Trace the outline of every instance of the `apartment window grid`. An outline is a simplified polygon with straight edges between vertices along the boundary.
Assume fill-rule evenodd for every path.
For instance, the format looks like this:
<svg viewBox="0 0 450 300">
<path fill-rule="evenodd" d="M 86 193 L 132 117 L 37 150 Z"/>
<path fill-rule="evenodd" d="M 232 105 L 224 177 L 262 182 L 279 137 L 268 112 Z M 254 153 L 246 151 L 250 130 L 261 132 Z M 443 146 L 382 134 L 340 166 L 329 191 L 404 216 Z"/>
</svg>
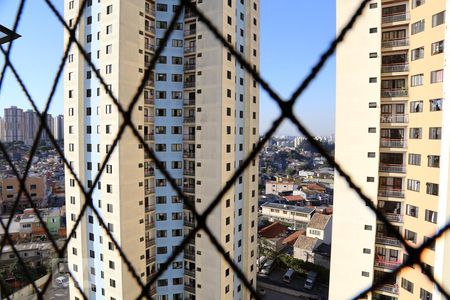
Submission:
<svg viewBox="0 0 450 300">
<path fill-rule="evenodd" d="M 196 227 L 173 252 L 167 261 L 161 265 L 153 278 L 147 284 L 143 283 L 136 271 L 111 233 L 113 224 L 106 224 L 90 201 L 85 201 L 79 216 L 73 215 L 74 227 L 63 248 L 59 248 L 51 237 L 48 229 L 41 216 L 37 213 L 38 218 L 55 250 L 59 255 L 63 255 L 68 243 L 75 235 L 75 231 L 84 215 L 85 208 L 90 208 L 109 237 L 132 275 L 142 289 L 138 299 L 146 298 L 151 299 L 149 292 L 149 287 L 157 282 L 160 276 L 172 263 L 198 231 L 202 230 L 211 238 L 217 250 L 229 264 L 243 284 L 256 299 L 261 299 L 252 284 L 245 276 L 227 254 L 224 249 L 211 233 L 206 224 L 206 219 L 211 210 L 221 202 L 221 198 L 232 186 L 234 181 L 253 163 L 263 146 L 281 124 L 284 119 L 289 119 L 297 128 L 318 150 L 349 184 L 392 234 L 402 242 L 407 253 L 415 255 L 408 255 L 401 267 L 392 272 L 397 273 L 405 266 L 417 263 L 421 265 L 425 275 L 434 282 L 441 293 L 449 299 L 450 296 L 434 278 L 432 273 L 420 260 L 420 255 L 424 249 L 428 247 L 449 228 L 450 223 L 437 232 L 417 248 L 411 248 L 402 236 L 380 211 L 375 208 L 370 200 L 353 181 L 351 177 L 343 171 L 341 167 L 313 137 L 312 135 L 290 111 L 292 106 L 303 92 L 315 78 L 347 33 L 351 30 L 370 2 L 369 0 L 362 1 L 347 24 L 336 39 L 329 47 L 316 65 L 288 101 L 284 102 L 262 78 L 259 74 L 232 45 L 227 42 L 220 32 L 195 4 L 188 1 L 181 0 L 174 16 L 151 61 L 150 65 L 137 89 L 136 95 L 142 94 L 144 83 L 150 76 L 150 71 L 167 43 L 169 36 L 176 26 L 176 20 L 181 14 L 182 9 L 188 7 L 235 57 L 253 77 L 256 86 L 256 82 L 272 95 L 272 99 L 279 105 L 282 114 L 274 123 L 262 140 L 257 143 L 253 150 L 236 171 L 223 189 L 214 199 L 203 215 L 199 215 L 194 206 L 188 202 L 184 203 L 191 208 L 198 220 Z M 87 200 L 91 199 L 92 191 L 97 184 L 114 149 L 122 135 L 117 135 L 115 141 L 109 146 L 108 153 L 91 188 L 87 189 L 83 185 L 60 149 L 45 120 L 52 98 L 48 98 L 48 105 L 41 113 L 36 106 L 33 97 L 29 96 L 29 100 L 41 119 L 39 130 L 47 132 L 51 141 L 72 175 L 73 186 L 77 185 Z M 132 111 L 139 97 L 135 97 L 131 105 L 127 108 L 122 107 L 97 69 L 92 69 L 106 90 L 108 95 L 124 117 L 122 128 L 129 127 L 135 136 L 144 146 L 146 154 L 153 159 L 170 184 L 177 192 L 182 199 L 186 199 L 175 181 L 169 175 L 161 161 L 157 159 L 131 120 L 131 113 L 126 114 L 127 110 Z M 90 55 L 81 47 L 81 43 L 76 40 L 75 32 L 80 22 L 80 16 L 84 8 L 93 3 L 88 0 L 82 0 L 79 6 L 75 22 L 71 21 L 69 26 L 50 0 L 44 0 L 72 37 L 66 47 L 71 47 L 75 40 L 81 54 L 90 66 L 94 67 Z M 29 166 L 21 177 L 1 141 L 0 150 L 21 184 L 16 203 L 22 194 L 26 196 L 33 208 L 37 211 L 25 186 L 25 181 L 29 173 Z M 356 298 L 363 298 L 378 286 L 387 281 L 390 277 L 386 276 L 380 278 L 370 287 L 361 292 Z M 28 92 L 27 88 L 9 59 L 5 59 L 4 69 L 10 68 L 18 82 Z M 17 255 L 17 250 L 7 233 L 1 242 L 2 246 L 7 242 L 11 243 L 21 265 L 27 269 L 22 258 Z M 30 282 L 41 300 L 51 280 L 50 276 L 41 291 L 32 281 Z M 413 35 L 424 29 L 424 21 L 412 26 Z M 61 66 L 56 79 L 61 75 L 66 59 L 73 62 L 73 54 L 67 54 Z M 29 162 L 34 157 L 38 143 L 36 139 L 31 149 Z M 2 220 L 0 224 L 8 234 L 10 224 L 5 224 Z M 22 6 L 20 6 L 16 19 L 16 24 L 22 14 Z M 88 298 L 75 282 L 80 294 L 86 299 Z M 402 282 L 402 286 L 412 290 L 408 282 Z M 2 53 L 8 58 L 10 48 L 6 51 L 2 48 Z M 69 2 L 69 9 L 75 10 L 73 2 Z M 437 15 L 435 24 L 440 24 L 441 20 Z M 76 281 L 71 270 L 69 276 Z M 430 185 L 430 191 L 434 189 L 434 184 Z M 411 239 L 411 232 L 407 238 Z"/>
</svg>

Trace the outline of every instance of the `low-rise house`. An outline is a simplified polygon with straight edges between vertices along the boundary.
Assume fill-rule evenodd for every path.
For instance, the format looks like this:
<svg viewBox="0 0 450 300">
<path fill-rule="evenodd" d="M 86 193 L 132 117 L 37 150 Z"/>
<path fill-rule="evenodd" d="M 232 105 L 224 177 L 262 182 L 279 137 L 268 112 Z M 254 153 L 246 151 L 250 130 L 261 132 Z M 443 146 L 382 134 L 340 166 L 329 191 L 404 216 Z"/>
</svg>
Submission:
<svg viewBox="0 0 450 300">
<path fill-rule="evenodd" d="M 309 207 L 304 207 L 293 205 L 288 205 L 276 203 L 266 203 L 261 206 L 261 212 L 262 216 L 268 219 L 273 222 L 277 221 L 280 222 L 292 225 L 296 229 L 301 228 L 305 228 L 311 219 L 315 212 L 315 208 Z"/>
<path fill-rule="evenodd" d="M 286 238 L 288 231 L 288 227 L 281 224 L 277 222 L 275 222 L 259 230 L 258 235 L 264 248 L 269 249 L 273 251 L 278 251 L 282 250 L 285 246 L 282 241 Z"/>
<path fill-rule="evenodd" d="M 5 214 L 10 213 L 18 196 L 20 189 L 20 184 L 19 180 L 15 177 L 7 177 L 0 180 L 0 185 L 1 189 L 0 198 L 0 207 L 1 213 Z M 25 184 L 27 190 L 32 201 L 35 206 L 40 207 L 47 202 L 48 192 L 47 181 L 45 176 L 31 175 L 27 177 Z M 16 210 L 21 211 L 26 208 L 32 207 L 26 194 L 22 191 Z"/>
<path fill-rule="evenodd" d="M 266 181 L 265 188 L 266 194 L 273 194 L 278 195 L 283 192 L 291 192 L 298 188 L 298 185 L 293 181 L 279 180 L 277 181 Z"/>
</svg>

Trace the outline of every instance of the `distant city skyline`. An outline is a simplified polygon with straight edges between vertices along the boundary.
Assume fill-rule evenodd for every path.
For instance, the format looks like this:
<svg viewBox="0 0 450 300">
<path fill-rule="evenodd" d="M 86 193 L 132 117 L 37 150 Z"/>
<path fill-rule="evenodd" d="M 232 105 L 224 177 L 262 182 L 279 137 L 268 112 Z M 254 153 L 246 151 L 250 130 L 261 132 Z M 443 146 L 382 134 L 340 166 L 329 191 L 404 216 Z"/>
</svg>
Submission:
<svg viewBox="0 0 450 300">
<path fill-rule="evenodd" d="M 261 74 L 282 97 L 287 98 L 305 76 L 335 35 L 335 5 L 334 1 L 326 5 L 318 5 L 313 2 L 273 1 L 261 0 Z M 30 91 L 40 110 L 44 107 L 57 69 L 63 53 L 63 28 L 43 1 L 29 1 L 25 5 L 18 32 L 23 36 L 14 43 L 11 59 Z M 329 135 L 334 133 L 335 91 L 335 61 L 333 57 L 328 63 L 318 78 L 305 93 L 296 106 L 295 112 L 316 135 Z M 0 95 L 0 110 L 15 104 L 26 110 L 32 108 L 20 87 L 15 81 L 12 73 L 7 71 Z M 278 115 L 279 109 L 266 93 L 261 92 L 261 134 L 265 133 Z M 3 3 L 0 13 L 0 24 L 12 28 L 19 1 L 8 1 Z M 62 83 L 60 79 L 50 110 L 53 115 L 63 114 Z M 298 135 L 297 131 L 286 121 L 280 128 L 276 135 Z M 54 5 L 62 12 L 63 1 L 54 1 Z M 3 55 L 0 55 L 0 63 L 3 68 L 4 62 Z M 322 21 L 318 24 L 313 20 L 319 16 Z M 45 43 L 42 43 L 42 35 L 45 35 Z M 311 40 L 315 43 L 304 43 Z M 45 23 L 38 20 L 46 19 Z"/>
</svg>

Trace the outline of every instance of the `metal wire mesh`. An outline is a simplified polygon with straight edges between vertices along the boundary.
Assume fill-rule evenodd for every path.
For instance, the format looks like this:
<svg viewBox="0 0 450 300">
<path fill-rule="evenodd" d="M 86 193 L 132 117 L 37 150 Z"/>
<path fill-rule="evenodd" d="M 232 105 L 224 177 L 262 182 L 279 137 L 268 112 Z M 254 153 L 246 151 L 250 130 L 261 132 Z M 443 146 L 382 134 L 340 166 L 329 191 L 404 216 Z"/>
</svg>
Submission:
<svg viewBox="0 0 450 300">
<path fill-rule="evenodd" d="M 0 254 L 7 242 L 9 243 L 20 264 L 23 268 L 39 299 L 43 299 L 52 277 L 46 281 L 42 289 L 38 288 L 31 277 L 26 265 L 16 249 L 14 242 L 8 234 L 16 207 L 23 193 L 38 218 L 59 258 L 63 258 L 68 245 L 88 208 L 93 212 L 104 232 L 110 239 L 133 277 L 142 290 L 138 299 L 144 298 L 151 299 L 150 287 L 165 271 L 199 230 L 203 230 L 207 235 L 219 254 L 225 259 L 237 276 L 255 299 L 261 299 L 256 290 L 240 269 L 233 261 L 207 226 L 206 220 L 215 207 L 220 204 L 222 198 L 253 161 L 284 120 L 290 120 L 327 161 L 359 196 L 375 215 L 402 244 L 408 255 L 407 259 L 392 272 L 379 279 L 370 287 L 356 295 L 355 299 L 363 297 L 398 274 L 404 267 L 418 264 L 429 279 L 436 284 L 437 288 L 446 298 L 450 298 L 448 294 L 420 260 L 422 252 L 446 232 L 450 227 L 450 222 L 417 248 L 411 247 L 383 214 L 353 181 L 350 175 L 344 171 L 341 165 L 335 161 L 293 113 L 293 108 L 297 100 L 318 74 L 362 14 L 370 0 L 363 0 L 346 25 L 335 39 L 323 53 L 308 75 L 301 83 L 289 99 L 283 100 L 270 85 L 262 78 L 261 74 L 248 63 L 243 56 L 231 46 L 206 15 L 198 9 L 196 5 L 188 0 L 181 0 L 159 46 L 156 50 L 128 107 L 124 108 L 112 92 L 84 49 L 82 43 L 77 40 L 75 34 L 88 1 L 82 0 L 75 23 L 70 27 L 50 0 L 43 0 L 57 18 L 69 35 L 68 42 L 54 79 L 44 110 L 40 111 L 17 70 L 10 60 L 10 56 L 14 42 L 10 42 L 7 49 L 1 48 L 5 60 L 0 79 L 0 93 L 6 70 L 10 70 L 40 119 L 39 129 L 30 151 L 28 160 L 23 175 L 17 170 L 4 144 L 0 141 L 0 151 L 20 183 L 20 189 L 13 206 L 9 220 L 6 224 L 0 219 L 0 224 L 6 234 L 0 243 Z M 148 79 L 153 71 L 157 59 L 162 52 L 182 12 L 185 8 L 189 8 L 235 58 L 253 78 L 270 96 L 279 106 L 281 114 L 228 181 L 221 191 L 214 198 L 203 214 L 199 214 L 194 204 L 187 200 L 183 192 L 139 132 L 131 119 L 131 115 Z M 165 263 L 161 264 L 156 273 L 147 284 L 142 282 L 134 267 L 92 203 L 92 194 L 104 171 L 109 160 L 126 128 L 130 129 L 135 137 L 143 146 L 145 151 L 166 178 L 170 185 L 194 214 L 197 224 L 176 248 Z M 76 174 L 63 153 L 45 120 L 69 53 L 74 44 L 124 118 L 118 133 L 93 182 L 91 188 L 87 189 Z M 31 167 L 32 159 L 36 153 L 40 137 L 45 132 L 69 172 L 84 195 L 85 202 L 71 232 L 67 234 L 67 239 L 62 247 L 58 247 L 30 196 L 25 184 Z M 16 31 L 20 22 L 26 0 L 21 0 L 12 30 Z M 71 272 L 68 272 L 84 299 L 88 299 Z"/>
</svg>

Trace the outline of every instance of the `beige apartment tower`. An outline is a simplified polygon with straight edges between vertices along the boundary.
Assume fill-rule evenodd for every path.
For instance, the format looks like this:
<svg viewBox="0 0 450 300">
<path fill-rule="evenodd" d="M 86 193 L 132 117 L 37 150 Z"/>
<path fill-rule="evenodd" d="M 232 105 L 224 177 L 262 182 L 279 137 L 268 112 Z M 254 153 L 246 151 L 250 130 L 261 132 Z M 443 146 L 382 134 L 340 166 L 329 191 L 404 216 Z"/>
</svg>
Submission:
<svg viewBox="0 0 450 300">
<path fill-rule="evenodd" d="M 202 213 L 254 147 L 259 137 L 259 87 L 190 9 L 184 9 L 132 113 L 133 123 L 197 210 Z M 195 225 L 194 216 L 172 188 L 128 128 L 122 137 L 93 193 L 92 203 L 134 267 L 137 275 L 145 284 L 151 280 L 160 266 Z M 112 91 L 123 107 L 127 108 L 180 2 L 176 0 L 89 0 L 83 12 L 77 37 Z M 72 47 L 65 70 L 64 87 L 64 131 L 65 153 L 84 185 L 92 186 L 100 164 L 110 150 L 123 118 L 92 70 L 76 47 Z M 151 296 L 161 300 L 196 299 L 250 299 L 249 294 L 226 262 L 215 249 L 204 232 L 201 230 L 150 289 Z M 135 299 L 141 291 L 116 249 L 101 227 L 93 211 L 88 209 L 68 247 L 68 263 L 83 292 L 91 299 Z M 256 287 L 257 204 L 258 162 L 254 161 L 208 218 L 209 228 L 252 283 Z M 259 68 L 259 0 L 210 0 L 193 2 L 210 18 L 228 40 L 255 68 Z M 70 173 L 66 169 L 66 185 L 68 232 L 72 229 L 85 200 Z M 73 27 L 81 0 L 65 0 L 65 20 Z M 70 300 L 81 299 L 80 294 L 71 282 Z"/>
<path fill-rule="evenodd" d="M 449 180 L 450 130 L 450 107 L 445 99 L 449 86 L 446 62 L 448 60 L 446 23 L 449 1 L 442 0 L 370 1 L 364 13 L 338 49 L 336 72 L 337 81 L 336 132 L 336 159 L 404 237 L 411 246 L 417 247 L 448 221 L 450 216 Z M 402 246 L 340 177 L 336 175 L 334 202 L 333 233 L 329 299 L 350 299 L 369 286 L 381 276 L 392 271 L 402 263 L 407 256 Z M 366 299 L 386 300 L 409 299 L 435 300 L 445 299 L 417 266 L 405 268 L 400 274 L 368 295 Z M 421 259 L 440 282 L 450 291 L 450 236 L 446 234 L 422 254 Z M 337 5 L 337 32 L 343 27 L 361 2 L 352 0 L 338 0 Z"/>
</svg>

